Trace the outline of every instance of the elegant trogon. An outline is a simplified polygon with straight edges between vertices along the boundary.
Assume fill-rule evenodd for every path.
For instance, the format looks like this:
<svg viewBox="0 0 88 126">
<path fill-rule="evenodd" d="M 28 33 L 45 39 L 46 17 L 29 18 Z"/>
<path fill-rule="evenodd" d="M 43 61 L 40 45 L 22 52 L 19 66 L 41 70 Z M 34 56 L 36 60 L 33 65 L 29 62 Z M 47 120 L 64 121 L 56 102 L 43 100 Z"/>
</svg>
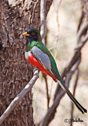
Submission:
<svg viewBox="0 0 88 126">
<path fill-rule="evenodd" d="M 38 67 L 41 71 L 45 73 L 54 79 L 55 81 L 59 82 L 59 83 L 62 88 L 68 95 L 72 101 L 82 113 L 87 112 L 87 110 L 83 107 L 82 106 L 73 96 L 71 92 L 69 90 L 65 85 L 64 82 L 61 77 L 58 71 L 57 66 L 54 59 L 52 55 L 49 51 L 44 45 L 42 42 L 41 36 L 39 30 L 34 28 L 29 28 L 31 29 L 27 29 L 25 33 L 23 33 L 23 36 L 26 36 L 26 49 L 25 56 L 28 62 L 32 64 L 33 66 Z"/>
</svg>

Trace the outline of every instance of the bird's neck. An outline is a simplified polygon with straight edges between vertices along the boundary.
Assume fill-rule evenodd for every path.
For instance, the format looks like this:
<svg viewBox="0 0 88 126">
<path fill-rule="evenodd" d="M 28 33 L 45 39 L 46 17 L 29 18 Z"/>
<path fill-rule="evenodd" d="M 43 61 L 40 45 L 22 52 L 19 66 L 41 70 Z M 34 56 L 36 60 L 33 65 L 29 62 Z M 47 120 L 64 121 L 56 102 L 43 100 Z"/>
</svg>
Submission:
<svg viewBox="0 0 88 126">
<path fill-rule="evenodd" d="M 33 38 L 27 37 L 26 38 L 26 52 L 30 51 L 31 49 L 32 48 L 38 44 L 38 43 L 42 43 L 41 41 L 41 37 L 40 40 L 37 41 L 32 39 Z"/>
<path fill-rule="evenodd" d="M 30 51 L 34 46 L 38 46 L 36 45 L 40 42 L 36 41 L 27 39 L 26 44 L 26 52 Z"/>
<path fill-rule="evenodd" d="M 32 41 L 33 40 L 28 37 L 26 37 L 26 50 L 27 52 L 30 51 L 30 46 L 32 42 Z"/>
<path fill-rule="evenodd" d="M 31 39 L 33 38 L 27 37 L 26 38 L 26 45 L 30 44 L 33 40 Z"/>
</svg>

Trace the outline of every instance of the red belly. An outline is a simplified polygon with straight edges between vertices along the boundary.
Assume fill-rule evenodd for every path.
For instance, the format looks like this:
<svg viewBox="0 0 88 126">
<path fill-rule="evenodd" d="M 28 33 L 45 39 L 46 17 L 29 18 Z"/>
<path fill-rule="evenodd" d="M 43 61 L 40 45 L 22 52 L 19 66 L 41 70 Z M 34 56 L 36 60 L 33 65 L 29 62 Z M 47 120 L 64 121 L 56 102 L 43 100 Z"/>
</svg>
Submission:
<svg viewBox="0 0 88 126">
<path fill-rule="evenodd" d="M 31 53 L 27 60 L 29 60 L 27 61 L 33 65 L 33 66 L 37 67 L 43 72 L 50 76 L 55 80 L 57 79 L 55 78 L 42 66 L 36 59 L 32 54 L 33 53 Z"/>
</svg>

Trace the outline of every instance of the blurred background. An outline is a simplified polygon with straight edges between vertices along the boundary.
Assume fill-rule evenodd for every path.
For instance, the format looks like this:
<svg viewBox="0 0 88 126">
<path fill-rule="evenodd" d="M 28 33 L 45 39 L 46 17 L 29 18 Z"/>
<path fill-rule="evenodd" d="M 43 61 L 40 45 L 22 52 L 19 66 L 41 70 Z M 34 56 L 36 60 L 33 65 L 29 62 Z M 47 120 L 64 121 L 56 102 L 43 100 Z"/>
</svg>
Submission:
<svg viewBox="0 0 88 126">
<path fill-rule="evenodd" d="M 60 75 L 68 62 L 74 51 L 75 46 L 76 48 L 77 42 L 77 30 L 79 22 L 82 12 L 82 6 L 80 0 L 62 0 L 60 3 L 58 0 L 54 0 L 47 17 L 47 27 L 48 31 L 47 40 L 47 46 L 49 50 L 50 50 L 56 61 Z M 34 86 L 32 90 L 33 96 L 33 103 L 34 115 L 33 113 L 35 123 L 39 123 L 39 120 L 42 120 L 47 111 L 47 104 L 46 91 L 45 82 L 42 76 L 42 73 L 40 73 L 39 78 Z M 88 93 L 88 60 L 87 56 L 88 52 L 88 43 L 86 43 L 82 50 L 82 58 L 80 66 L 79 65 L 80 70 L 80 74 L 76 91 L 76 95 L 75 96 L 78 101 L 86 108 L 88 108 L 88 97 L 87 99 Z M 62 99 L 55 115 L 55 117 L 53 121 L 48 125 L 51 126 L 57 126 L 61 125 L 64 126 L 69 125 L 67 122 L 67 125 L 64 121 L 64 119 L 69 119 L 71 118 L 69 114 L 71 110 L 71 101 L 70 101 L 68 96 L 66 94 Z M 88 114 L 82 115 L 76 107 L 74 107 L 74 118 L 79 118 L 83 120 L 85 122 L 81 123 L 80 122 L 72 124 L 75 126 L 87 126 L 88 124 Z M 53 100 L 54 93 L 57 85 L 50 77 L 46 77 L 48 78 L 49 91 L 50 99 L 50 105 L 52 104 Z M 70 83 L 70 89 L 72 92 L 73 87 L 73 83 L 75 78 L 75 75 L 73 75 L 73 76 Z"/>
<path fill-rule="evenodd" d="M 71 73 L 76 63 L 76 66 L 78 62 L 81 58 L 80 66 L 78 63 L 79 72 L 79 76 L 75 95 L 76 99 L 81 103 L 84 108 L 88 109 L 88 69 L 88 29 L 88 0 L 31 0 L 0 0 L 0 117 L 11 102 L 22 90 L 28 83 L 33 76 L 33 66 L 25 60 L 25 56 L 26 42 L 25 37 L 22 36 L 26 29 L 33 27 L 40 29 L 40 27 L 44 25 L 41 19 L 41 13 L 45 18 L 47 27 L 46 41 L 46 45 L 49 50 L 52 54 L 57 64 L 58 70 L 62 76 L 63 71 L 66 67 L 69 61 L 74 53 L 76 46 L 78 41 L 81 45 L 83 41 L 86 37 L 87 38 L 84 42 L 86 43 L 83 47 L 80 54 L 76 55 L 75 62 L 69 70 L 63 75 L 63 79 L 66 80 L 69 72 Z M 14 108 L 14 109 L 3 122 L 1 126 L 39 126 L 43 120 L 48 110 L 47 105 L 47 98 L 46 85 L 44 76 L 40 71 L 39 77 L 32 89 L 32 91 L 29 91 L 19 104 Z M 59 106 L 58 106 L 53 120 L 49 123 L 49 126 L 87 126 L 88 124 L 88 114 L 83 114 L 74 106 L 73 118 L 71 115 L 72 111 L 71 106 L 71 101 L 67 95 L 65 94 L 61 99 Z M 57 85 L 48 75 L 47 78 L 49 92 L 49 96 L 50 100 L 49 107 L 51 107 L 54 101 L 53 100 Z M 77 68 L 72 76 L 69 87 L 70 91 L 73 92 L 74 86 L 75 81 L 77 76 Z M 70 120 L 71 119 L 80 119 L 84 122 L 74 122 L 73 125 L 69 124 L 63 121 L 66 119 Z M 45 13 L 41 11 L 41 7 L 46 9 Z M 46 2 L 46 6 L 44 6 L 44 2 Z M 48 125 L 41 125 L 44 126 L 48 126 Z M 42 31 L 44 32 L 44 28 Z M 79 39 L 77 39 L 78 37 L 79 35 Z M 40 3 L 43 2 L 43 4 Z M 47 14 L 47 19 L 46 17 Z"/>
</svg>

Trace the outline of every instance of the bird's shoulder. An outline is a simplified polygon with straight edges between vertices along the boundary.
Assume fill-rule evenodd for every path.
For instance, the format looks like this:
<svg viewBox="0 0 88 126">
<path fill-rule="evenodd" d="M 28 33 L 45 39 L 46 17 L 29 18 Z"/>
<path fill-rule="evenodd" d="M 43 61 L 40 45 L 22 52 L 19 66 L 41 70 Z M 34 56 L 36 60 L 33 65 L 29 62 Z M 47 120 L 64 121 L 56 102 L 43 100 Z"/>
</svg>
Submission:
<svg viewBox="0 0 88 126">
<path fill-rule="evenodd" d="M 42 42 L 38 43 L 37 44 L 38 49 L 39 48 L 45 53 L 49 56 L 51 56 L 51 53 L 49 51 Z"/>
</svg>

